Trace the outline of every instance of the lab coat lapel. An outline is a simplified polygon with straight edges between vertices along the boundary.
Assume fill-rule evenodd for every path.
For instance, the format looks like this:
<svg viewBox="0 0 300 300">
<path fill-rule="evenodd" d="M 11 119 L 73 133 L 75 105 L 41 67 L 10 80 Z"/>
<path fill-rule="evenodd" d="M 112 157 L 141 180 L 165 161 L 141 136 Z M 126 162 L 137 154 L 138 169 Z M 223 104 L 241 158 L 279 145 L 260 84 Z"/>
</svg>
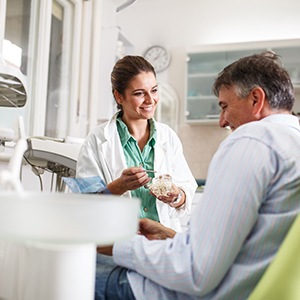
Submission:
<svg viewBox="0 0 300 300">
<path fill-rule="evenodd" d="M 155 155 L 154 168 L 155 170 L 159 170 L 160 172 L 164 172 L 164 166 L 166 166 L 166 162 L 167 156 L 166 158 L 167 152 L 166 146 L 167 148 L 167 142 L 166 137 L 162 129 L 161 129 L 157 131 L 158 133 L 157 144 L 156 142 L 155 149 Z M 159 125 L 160 124 L 156 123 L 156 126 L 159 127 Z"/>
<path fill-rule="evenodd" d="M 160 170 L 162 172 L 163 167 L 165 159 L 166 153 L 165 148 L 160 145 L 159 145 L 155 147 L 155 158 L 154 169 L 156 170 Z"/>
<path fill-rule="evenodd" d="M 122 172 L 125 168 L 127 168 L 126 162 L 123 150 L 118 133 L 115 120 L 111 122 L 110 122 L 105 129 L 105 132 L 106 142 L 103 143 L 102 148 L 103 153 L 106 158 L 107 165 L 110 172 L 113 180 L 120 176 Z"/>
</svg>

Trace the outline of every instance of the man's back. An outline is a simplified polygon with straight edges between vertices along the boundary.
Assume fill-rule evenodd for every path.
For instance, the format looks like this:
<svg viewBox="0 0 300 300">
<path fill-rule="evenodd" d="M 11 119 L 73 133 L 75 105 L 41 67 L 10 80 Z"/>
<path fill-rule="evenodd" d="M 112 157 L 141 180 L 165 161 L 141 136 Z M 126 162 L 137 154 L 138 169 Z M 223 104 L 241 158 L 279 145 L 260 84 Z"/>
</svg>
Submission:
<svg viewBox="0 0 300 300">
<path fill-rule="evenodd" d="M 238 128 L 229 138 L 224 141 L 211 164 L 209 177 L 202 200 L 204 205 L 198 206 L 191 223 L 191 230 L 192 240 L 199 240 L 205 230 L 210 239 L 206 238 L 195 246 L 199 249 L 211 248 L 216 256 L 207 263 L 202 263 L 201 269 L 203 273 L 202 284 L 204 279 L 210 287 L 220 284 L 219 280 L 227 273 L 217 291 L 209 295 L 206 299 L 244 299 L 254 287 L 265 269 L 273 258 L 300 208 L 300 129 L 296 119 L 289 115 L 274 115 L 257 122 L 252 122 Z M 223 174 L 232 174 L 228 177 L 224 178 Z M 223 255 L 217 255 L 219 251 Z M 194 248 L 194 253 L 198 250 Z M 214 272 L 215 268 L 219 272 Z M 205 225 L 206 221 L 209 227 Z"/>
</svg>

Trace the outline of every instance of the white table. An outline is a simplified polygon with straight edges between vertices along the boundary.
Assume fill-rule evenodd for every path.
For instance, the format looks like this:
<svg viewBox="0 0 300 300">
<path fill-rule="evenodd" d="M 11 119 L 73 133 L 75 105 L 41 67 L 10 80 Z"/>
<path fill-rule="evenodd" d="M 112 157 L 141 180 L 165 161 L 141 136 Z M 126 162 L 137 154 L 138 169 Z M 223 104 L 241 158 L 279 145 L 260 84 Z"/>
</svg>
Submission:
<svg viewBox="0 0 300 300">
<path fill-rule="evenodd" d="M 95 261 L 96 257 L 96 245 L 109 245 L 117 240 L 130 238 L 137 232 L 138 224 L 139 200 L 113 196 L 53 193 L 13 192 L 0 192 L 0 299 L 17 300 L 94 300 Z"/>
</svg>

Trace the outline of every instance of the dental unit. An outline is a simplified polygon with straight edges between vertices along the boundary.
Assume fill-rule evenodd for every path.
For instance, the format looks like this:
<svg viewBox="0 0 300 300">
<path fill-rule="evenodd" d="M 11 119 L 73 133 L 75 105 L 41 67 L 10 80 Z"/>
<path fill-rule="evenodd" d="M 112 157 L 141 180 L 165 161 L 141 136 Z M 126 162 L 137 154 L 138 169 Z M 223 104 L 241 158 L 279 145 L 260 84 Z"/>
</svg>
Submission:
<svg viewBox="0 0 300 300">
<path fill-rule="evenodd" d="M 0 169 L 0 299 L 13 300 L 64 300 L 68 299 L 77 300 L 94 300 L 94 289 L 96 258 L 96 245 L 108 245 L 117 240 L 130 238 L 136 233 L 138 224 L 139 201 L 135 199 L 123 199 L 119 197 L 107 195 L 96 195 L 64 193 L 62 189 L 55 192 L 33 192 L 24 190 L 20 175 L 24 160 L 35 166 L 50 169 L 60 175 L 75 176 L 77 151 L 79 146 L 75 146 L 59 141 L 36 138 L 25 138 L 21 121 L 20 121 L 18 138 L 12 130 L 6 128 L 0 129 L 1 148 L 15 140 L 15 145 L 11 147 L 12 153 L 8 155 L 4 152 L 0 155 L 0 159 L 7 162 L 7 166 L 4 170 Z M 0 63 L 0 106 L 15 108 L 26 104 L 27 96 L 26 85 L 22 73 L 15 69 L 7 67 Z"/>
</svg>

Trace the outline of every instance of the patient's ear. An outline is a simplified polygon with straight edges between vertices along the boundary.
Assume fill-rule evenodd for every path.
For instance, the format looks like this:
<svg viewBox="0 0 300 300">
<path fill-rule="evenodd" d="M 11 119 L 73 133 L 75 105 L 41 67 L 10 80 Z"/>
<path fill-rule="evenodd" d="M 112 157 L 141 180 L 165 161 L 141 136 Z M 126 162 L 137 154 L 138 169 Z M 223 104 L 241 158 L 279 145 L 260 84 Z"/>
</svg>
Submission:
<svg viewBox="0 0 300 300">
<path fill-rule="evenodd" d="M 251 90 L 250 95 L 253 102 L 253 113 L 256 115 L 261 114 L 265 104 L 266 104 L 266 102 L 265 93 L 263 89 L 259 87 L 256 87 Z"/>
</svg>

